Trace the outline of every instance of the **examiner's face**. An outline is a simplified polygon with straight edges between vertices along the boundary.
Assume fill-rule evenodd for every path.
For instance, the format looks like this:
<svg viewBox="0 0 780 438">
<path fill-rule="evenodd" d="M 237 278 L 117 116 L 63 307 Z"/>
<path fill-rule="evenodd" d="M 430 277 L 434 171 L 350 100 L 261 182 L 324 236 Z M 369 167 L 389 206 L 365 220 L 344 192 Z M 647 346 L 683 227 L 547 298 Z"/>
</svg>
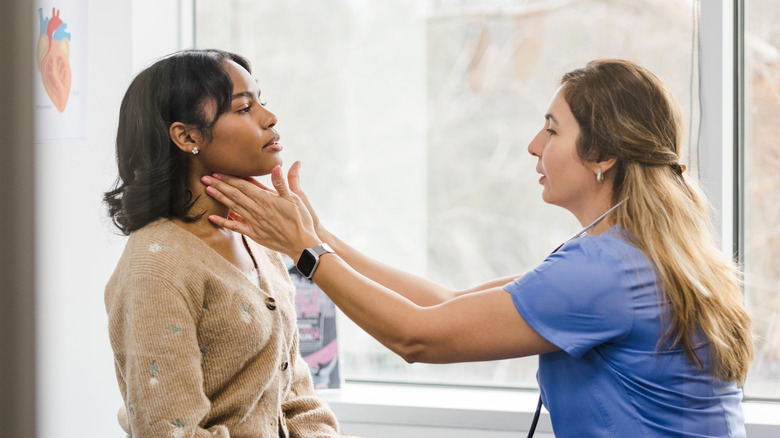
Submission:
<svg viewBox="0 0 780 438">
<path fill-rule="evenodd" d="M 595 182 L 595 173 L 582 162 L 577 153 L 576 144 L 580 131 L 579 126 L 563 94 L 563 86 L 555 92 L 545 116 L 544 125 L 528 146 L 529 153 L 539 159 L 535 170 L 541 175 L 539 182 L 543 187 L 542 197 L 545 202 L 563 207 L 573 212 L 587 199 L 588 190 Z"/>
<path fill-rule="evenodd" d="M 275 166 L 282 164 L 281 153 L 282 147 L 279 141 L 279 136 L 273 128 L 277 121 L 276 116 L 265 108 L 261 102 L 259 86 L 248 72 L 236 63 L 229 61 L 224 65 L 233 83 L 233 92 L 230 110 L 219 117 L 213 129 L 211 141 L 202 148 L 196 160 L 205 167 L 204 173 L 222 173 L 243 177 L 269 174 Z M 208 112 L 214 109 L 207 107 Z"/>
</svg>

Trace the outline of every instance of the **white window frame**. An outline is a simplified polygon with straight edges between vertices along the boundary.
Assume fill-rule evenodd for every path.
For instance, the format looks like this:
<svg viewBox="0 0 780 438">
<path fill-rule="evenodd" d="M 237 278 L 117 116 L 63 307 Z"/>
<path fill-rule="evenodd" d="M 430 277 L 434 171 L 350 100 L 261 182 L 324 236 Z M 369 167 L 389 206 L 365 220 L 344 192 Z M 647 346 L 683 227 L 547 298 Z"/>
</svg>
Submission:
<svg viewBox="0 0 780 438">
<path fill-rule="evenodd" d="M 701 0 L 699 63 L 700 90 L 707 90 L 701 94 L 700 129 L 701 134 L 698 143 L 698 166 L 700 182 L 705 190 L 713 207 L 714 215 L 713 220 L 715 227 L 720 233 L 724 254 L 731 256 L 734 252 L 734 246 L 738 235 L 735 231 L 736 220 L 735 215 L 736 200 L 734 186 L 736 154 L 735 139 L 735 124 L 737 113 L 735 94 L 736 94 L 735 69 L 736 50 L 734 42 L 736 0 Z"/>
</svg>

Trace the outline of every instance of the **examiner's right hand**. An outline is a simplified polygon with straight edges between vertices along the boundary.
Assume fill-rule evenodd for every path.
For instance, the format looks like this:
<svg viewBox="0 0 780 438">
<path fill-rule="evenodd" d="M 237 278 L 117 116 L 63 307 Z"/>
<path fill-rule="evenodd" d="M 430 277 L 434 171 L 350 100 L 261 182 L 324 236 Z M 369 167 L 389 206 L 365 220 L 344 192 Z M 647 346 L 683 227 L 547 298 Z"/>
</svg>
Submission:
<svg viewBox="0 0 780 438">
<path fill-rule="evenodd" d="M 288 188 L 282 174 L 281 168 L 277 165 L 271 173 L 275 193 L 254 180 L 250 181 L 226 175 L 202 176 L 201 181 L 208 186 L 205 192 L 229 208 L 232 220 L 215 215 L 209 216 L 209 220 L 217 225 L 245 235 L 264 246 L 287 255 L 297 262 L 303 250 L 321 242 L 316 233 L 312 216 L 303 200 Z M 294 178 L 296 187 L 300 192 L 299 182 L 296 171 Z"/>
</svg>

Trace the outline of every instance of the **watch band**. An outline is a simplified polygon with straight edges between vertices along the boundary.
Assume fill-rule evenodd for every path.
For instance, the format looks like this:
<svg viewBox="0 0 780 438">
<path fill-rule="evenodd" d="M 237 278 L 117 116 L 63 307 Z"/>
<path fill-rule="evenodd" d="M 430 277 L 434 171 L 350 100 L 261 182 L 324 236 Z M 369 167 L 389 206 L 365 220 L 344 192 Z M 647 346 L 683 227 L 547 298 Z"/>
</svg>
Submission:
<svg viewBox="0 0 780 438">
<path fill-rule="evenodd" d="M 328 253 L 334 253 L 334 251 L 327 243 L 322 243 L 306 249 L 302 253 L 296 265 L 301 274 L 310 279 L 312 278 L 319 264 L 319 259 L 321 255 Z"/>
</svg>

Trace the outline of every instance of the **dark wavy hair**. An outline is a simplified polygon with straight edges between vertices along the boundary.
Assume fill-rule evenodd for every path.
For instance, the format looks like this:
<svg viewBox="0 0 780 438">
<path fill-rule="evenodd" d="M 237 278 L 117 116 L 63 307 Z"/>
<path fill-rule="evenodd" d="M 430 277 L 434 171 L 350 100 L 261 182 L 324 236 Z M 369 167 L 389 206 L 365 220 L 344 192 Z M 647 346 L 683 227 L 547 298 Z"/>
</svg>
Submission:
<svg viewBox="0 0 780 438">
<path fill-rule="evenodd" d="M 201 215 L 189 213 L 195 199 L 187 187 L 187 154 L 175 145 L 169 135 L 169 128 L 176 121 L 195 127 L 205 138 L 210 139 L 212 130 L 219 117 L 230 109 L 233 84 L 225 67 L 226 61 L 233 61 L 251 73 L 250 63 L 242 56 L 219 50 L 209 49 L 180 51 L 164 57 L 137 75 L 130 85 L 121 103 L 116 141 L 116 156 L 118 168 L 118 178 L 112 189 L 104 194 L 104 201 L 114 224 L 126 235 L 159 218 L 176 218 L 191 222 L 197 220 Z M 207 102 L 216 102 L 216 113 L 210 118 L 203 108 Z"/>
</svg>

